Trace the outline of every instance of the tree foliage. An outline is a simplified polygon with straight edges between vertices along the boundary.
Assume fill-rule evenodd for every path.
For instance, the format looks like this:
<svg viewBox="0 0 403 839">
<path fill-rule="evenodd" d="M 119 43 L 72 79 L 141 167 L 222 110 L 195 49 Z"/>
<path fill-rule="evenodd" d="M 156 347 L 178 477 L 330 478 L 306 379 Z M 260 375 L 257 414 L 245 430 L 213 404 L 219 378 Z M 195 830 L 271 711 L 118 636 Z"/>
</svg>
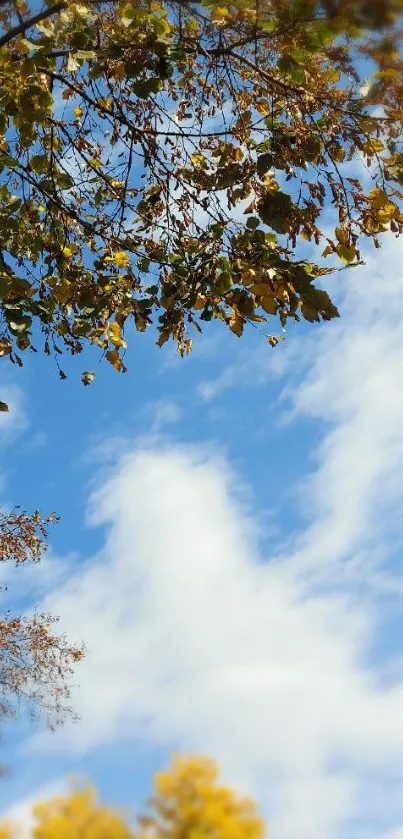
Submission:
<svg viewBox="0 0 403 839">
<path fill-rule="evenodd" d="M 31 616 L 22 617 L 8 612 L 0 620 L 0 714 L 2 718 L 15 716 L 24 706 L 33 715 L 42 714 L 51 727 L 64 721 L 70 715 L 69 700 L 69 681 L 74 665 L 83 657 L 83 649 L 68 644 L 64 636 L 56 634 L 51 630 L 57 619 L 43 612 L 34 612 Z M 10 513 L 0 512 L 0 563 L 11 562 L 18 566 L 30 562 L 38 563 L 42 558 L 48 533 L 48 526 L 57 519 L 53 514 L 44 520 L 38 512 L 29 515 L 16 509 Z"/>
<path fill-rule="evenodd" d="M 33 810 L 35 825 L 32 830 L 32 839 L 126 839 L 228 839 L 263 839 L 264 833 L 263 823 L 253 802 L 239 797 L 235 792 L 219 783 L 217 767 L 212 761 L 198 757 L 177 757 L 168 771 L 155 775 L 155 797 L 148 802 L 148 815 L 139 817 L 132 824 L 120 813 L 100 804 L 94 788 L 75 788 L 68 796 L 60 796 L 38 805 Z M 2 825 L 0 829 L 1 839 L 14 839 L 13 825 Z"/>
<path fill-rule="evenodd" d="M 255 804 L 247 798 L 240 798 L 234 791 L 220 783 L 218 769 L 213 761 L 198 757 L 183 757 L 179 756 L 173 759 L 172 765 L 168 771 L 157 773 L 154 780 L 155 794 L 148 803 L 148 813 L 138 819 L 139 839 L 219 839 L 263 839 L 264 833 L 263 823 L 258 814 Z"/>
<path fill-rule="evenodd" d="M 116 370 L 125 371 L 123 356 L 132 325 L 141 332 L 154 322 L 159 346 L 172 337 L 182 354 L 190 350 L 192 334 L 217 317 L 239 336 L 248 322 L 267 332 L 271 344 L 277 343 L 265 321 L 331 320 L 339 313 L 321 284 L 321 277 L 338 268 L 359 263 L 361 242 L 369 238 L 377 245 L 384 230 L 402 231 L 403 151 L 401 145 L 402 107 L 401 0 L 240 0 L 193 3 L 188 0 L 45 0 L 43 5 L 27 0 L 0 0 L 0 295 L 1 303 L 0 354 L 21 365 L 21 351 L 40 348 L 57 359 L 65 349 L 78 354 L 87 342 L 96 344 Z M 94 375 L 88 370 L 82 380 L 89 385 Z"/>
</svg>

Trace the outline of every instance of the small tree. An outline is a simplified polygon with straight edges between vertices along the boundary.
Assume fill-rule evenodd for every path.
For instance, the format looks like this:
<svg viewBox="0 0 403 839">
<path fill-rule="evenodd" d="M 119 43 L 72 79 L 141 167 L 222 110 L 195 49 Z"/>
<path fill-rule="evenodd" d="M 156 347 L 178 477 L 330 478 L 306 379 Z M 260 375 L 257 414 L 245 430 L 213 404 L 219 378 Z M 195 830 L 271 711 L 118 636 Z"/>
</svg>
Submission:
<svg viewBox="0 0 403 839">
<path fill-rule="evenodd" d="M 53 799 L 34 808 L 33 813 L 36 823 L 32 832 L 32 839 L 133 839 L 133 833 L 130 827 L 119 813 L 109 808 L 100 805 L 95 791 L 91 786 L 85 789 L 74 789 L 70 795 Z"/>
<path fill-rule="evenodd" d="M 0 717 L 14 717 L 23 707 L 33 716 L 41 713 L 51 727 L 63 722 L 71 712 L 68 704 L 69 692 L 69 680 L 73 671 L 73 665 L 83 657 L 83 649 L 69 644 L 64 636 L 51 632 L 57 618 L 39 611 L 25 617 L 12 614 L 8 611 L 0 620 Z M 16 509 L 10 513 L 0 512 L 0 563 L 12 562 L 17 566 L 30 562 L 39 563 L 46 548 L 45 540 L 48 535 L 48 526 L 56 520 L 56 515 L 43 519 L 38 512 L 29 515 Z"/>
<path fill-rule="evenodd" d="M 251 800 L 239 797 L 234 791 L 219 782 L 217 766 L 213 761 L 198 757 L 176 757 L 168 771 L 155 774 L 155 796 L 148 801 L 149 813 L 138 820 L 142 839 L 263 839 L 264 827 L 255 805 Z"/>
</svg>

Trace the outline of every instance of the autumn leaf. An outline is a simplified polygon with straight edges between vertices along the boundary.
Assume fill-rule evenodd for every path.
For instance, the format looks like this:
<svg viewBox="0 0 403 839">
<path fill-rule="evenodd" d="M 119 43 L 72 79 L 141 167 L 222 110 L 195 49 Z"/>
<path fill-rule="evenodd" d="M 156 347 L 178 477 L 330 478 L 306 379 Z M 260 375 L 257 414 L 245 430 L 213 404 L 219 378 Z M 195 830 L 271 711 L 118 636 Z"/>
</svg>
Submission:
<svg viewBox="0 0 403 839">
<path fill-rule="evenodd" d="M 110 350 L 106 352 L 106 357 L 109 362 L 114 368 L 116 370 L 120 372 L 124 372 L 125 370 L 122 360 L 117 349 L 113 349 L 115 350 Z"/>
<path fill-rule="evenodd" d="M 127 345 L 126 341 L 122 338 L 120 325 L 115 320 L 109 327 L 109 339 L 115 347 L 121 347 L 125 348 Z"/>
<path fill-rule="evenodd" d="M 226 7 L 214 6 L 211 15 L 211 20 L 216 23 L 222 23 L 229 15 L 229 9 Z"/>
<path fill-rule="evenodd" d="M 85 386 L 89 385 L 94 381 L 95 377 L 95 373 L 92 371 L 85 371 L 82 375 L 82 381 Z"/>
<path fill-rule="evenodd" d="M 122 251 L 117 251 L 114 256 L 115 260 L 119 267 L 126 267 L 129 265 L 130 261 L 128 254 Z"/>
<path fill-rule="evenodd" d="M 348 245 L 341 243 L 336 247 L 336 251 L 338 255 L 342 260 L 344 262 L 348 264 L 354 261 L 357 255 L 355 245 Z"/>
<path fill-rule="evenodd" d="M 229 321 L 229 325 L 232 332 L 239 337 L 241 337 L 243 333 L 244 325 L 244 319 L 238 315 L 235 314 L 230 317 Z"/>
</svg>

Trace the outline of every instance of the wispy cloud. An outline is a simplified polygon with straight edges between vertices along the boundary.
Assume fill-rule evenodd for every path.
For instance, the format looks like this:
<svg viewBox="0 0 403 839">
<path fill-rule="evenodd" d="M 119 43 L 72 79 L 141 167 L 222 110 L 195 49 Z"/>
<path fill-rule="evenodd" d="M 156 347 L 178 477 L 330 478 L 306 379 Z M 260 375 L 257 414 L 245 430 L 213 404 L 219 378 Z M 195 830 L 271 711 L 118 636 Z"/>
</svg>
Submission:
<svg viewBox="0 0 403 839">
<path fill-rule="evenodd" d="M 183 412 L 180 406 L 174 400 L 168 399 L 159 399 L 148 403 L 145 407 L 144 412 L 150 424 L 150 432 L 154 434 L 160 434 L 166 427 L 171 426 L 179 422 L 183 416 Z"/>
</svg>

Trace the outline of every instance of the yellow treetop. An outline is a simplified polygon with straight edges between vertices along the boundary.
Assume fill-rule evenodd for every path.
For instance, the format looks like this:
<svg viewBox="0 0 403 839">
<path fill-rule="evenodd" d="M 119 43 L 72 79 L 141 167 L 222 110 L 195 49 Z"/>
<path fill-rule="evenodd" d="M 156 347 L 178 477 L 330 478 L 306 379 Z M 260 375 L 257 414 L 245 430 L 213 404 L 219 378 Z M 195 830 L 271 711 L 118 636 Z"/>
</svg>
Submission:
<svg viewBox="0 0 403 839">
<path fill-rule="evenodd" d="M 107 839 L 133 839 L 133 832 L 122 815 L 115 811 L 99 804 L 95 789 L 91 787 L 75 790 L 70 795 L 53 799 L 34 808 L 33 813 L 36 823 L 32 833 L 32 839 Z"/>
<path fill-rule="evenodd" d="M 154 780 L 155 795 L 149 802 L 149 814 L 139 818 L 138 822 L 143 830 L 143 839 L 197 839 L 262 839 L 264 832 L 263 822 L 258 815 L 255 804 L 249 799 L 239 797 L 233 790 L 219 783 L 217 767 L 213 761 L 198 757 L 175 757 L 169 770 L 165 772 L 157 773 Z"/>
</svg>

